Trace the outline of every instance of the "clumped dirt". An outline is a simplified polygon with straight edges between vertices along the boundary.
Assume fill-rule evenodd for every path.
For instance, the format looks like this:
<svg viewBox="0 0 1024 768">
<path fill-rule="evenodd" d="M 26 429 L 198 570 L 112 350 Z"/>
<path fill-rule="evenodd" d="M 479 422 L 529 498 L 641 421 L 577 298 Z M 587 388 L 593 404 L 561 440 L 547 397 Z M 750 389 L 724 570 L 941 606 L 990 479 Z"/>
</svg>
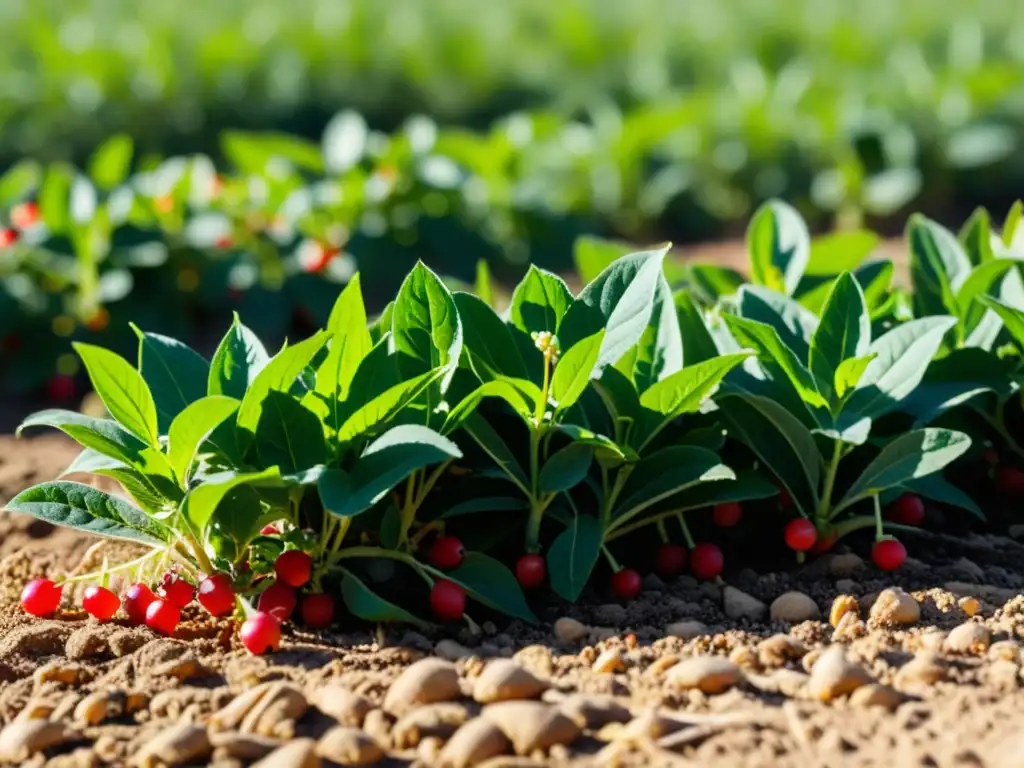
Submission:
<svg viewBox="0 0 1024 768">
<path fill-rule="evenodd" d="M 76 608 L 70 589 L 60 614 L 46 621 L 27 617 L 16 607 L 17 593 L 26 578 L 86 568 L 127 554 L 94 546 L 95 540 L 5 513 L 0 521 L 0 764 L 67 767 L 192 765 L 245 766 L 388 765 L 448 766 L 619 765 L 836 766 L 1017 766 L 1024 758 L 1022 651 L 1024 638 L 1024 545 L 1002 537 L 948 537 L 925 533 L 913 539 L 912 558 L 898 574 L 881 574 L 852 552 L 841 550 L 796 570 L 729 572 L 723 584 L 701 584 L 685 576 L 669 584 L 648 576 L 642 596 L 627 606 L 594 598 L 580 606 L 536 605 L 543 626 L 483 624 L 481 634 L 338 625 L 338 630 L 316 634 L 290 627 L 281 653 L 256 659 L 241 650 L 231 625 L 190 608 L 174 639 L 117 621 L 102 626 Z M 58 475 L 76 453 L 71 442 L 50 436 L 23 440 L 0 436 L 0 504 L 29 484 Z"/>
</svg>

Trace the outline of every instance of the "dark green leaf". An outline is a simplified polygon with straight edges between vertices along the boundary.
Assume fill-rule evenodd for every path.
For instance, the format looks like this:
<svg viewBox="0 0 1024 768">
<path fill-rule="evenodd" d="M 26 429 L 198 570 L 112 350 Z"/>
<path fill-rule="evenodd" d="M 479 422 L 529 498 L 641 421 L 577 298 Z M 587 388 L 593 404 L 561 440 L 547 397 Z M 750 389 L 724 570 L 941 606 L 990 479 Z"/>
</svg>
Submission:
<svg viewBox="0 0 1024 768">
<path fill-rule="evenodd" d="M 338 442 L 344 443 L 352 440 L 361 434 L 377 431 L 382 428 L 399 413 L 414 401 L 434 382 L 442 375 L 443 371 L 439 369 L 396 384 L 370 400 L 348 416 L 338 430 Z"/>
<path fill-rule="evenodd" d="M 496 559 L 477 552 L 467 552 L 459 568 L 444 573 L 445 577 L 464 587 L 470 595 L 483 604 L 495 610 L 534 625 L 539 622 L 527 604 L 521 589 L 512 572 Z"/>
<path fill-rule="evenodd" d="M 241 323 L 236 313 L 233 323 L 219 345 L 212 360 L 207 387 L 207 394 L 228 396 L 241 400 L 244 396 L 247 389 L 270 359 L 263 345 L 253 332 Z"/>
<path fill-rule="evenodd" d="M 991 221 L 988 213 L 984 208 L 980 207 L 975 210 L 961 229 L 959 239 L 970 261 L 975 267 L 995 259 L 995 255 L 992 247 L 992 236 Z"/>
<path fill-rule="evenodd" d="M 531 265 L 527 273 L 514 290 L 509 309 L 509 324 L 528 335 L 545 331 L 555 334 L 567 309 L 573 300 L 572 295 L 563 280 L 556 275 Z"/>
<path fill-rule="evenodd" d="M 441 514 L 439 519 L 446 519 L 484 512 L 493 513 L 505 511 L 517 511 L 524 510 L 529 506 L 523 498 L 499 497 L 483 497 L 470 499 L 454 505 Z"/>
<path fill-rule="evenodd" d="M 505 442 L 489 423 L 478 413 L 472 413 L 463 422 L 462 427 L 495 463 L 500 470 L 525 493 L 529 495 L 530 482 L 516 458 Z"/>
<path fill-rule="evenodd" d="M 953 314 L 957 313 L 956 295 L 971 271 L 971 263 L 956 237 L 944 227 L 916 213 L 907 221 L 907 238 L 909 242 L 912 281 L 914 289 L 913 299 L 915 315 L 922 317 L 946 313 Z"/>
<path fill-rule="evenodd" d="M 978 300 L 997 313 L 1009 332 L 1020 345 L 1024 348 L 1024 310 L 1010 306 L 1004 302 L 992 297 L 978 297 Z"/>
<path fill-rule="evenodd" d="M 747 232 L 747 243 L 751 261 L 752 275 L 754 283 L 791 295 L 795 292 L 810 259 L 811 246 L 809 233 L 801 215 L 793 208 L 780 200 L 773 200 L 762 205 L 754 215 Z"/>
<path fill-rule="evenodd" d="M 731 480 L 736 477 L 731 469 L 722 464 L 716 453 L 694 446 L 677 445 L 662 449 L 641 460 L 634 468 L 621 493 L 613 513 L 617 524 L 622 524 L 655 505 L 698 483 Z"/>
<path fill-rule="evenodd" d="M 775 329 L 783 343 L 792 350 L 801 361 L 808 360 L 811 338 L 819 322 L 817 316 L 797 302 L 785 295 L 761 286 L 745 285 L 739 291 L 738 315 L 742 317 L 769 325 Z"/>
<path fill-rule="evenodd" d="M 339 468 L 331 468 L 321 473 L 316 483 L 319 496 L 324 509 L 332 514 L 341 516 L 350 504 L 352 493 L 352 483 L 349 475 Z"/>
<path fill-rule="evenodd" d="M 699 308 L 694 302 L 687 291 L 681 290 L 675 293 L 674 299 L 683 342 L 682 346 L 684 366 L 691 366 L 710 359 L 720 354 L 710 333 Z"/>
<path fill-rule="evenodd" d="M 283 474 L 300 472 L 327 461 L 327 449 L 321 424 L 317 416 L 286 392 L 271 390 L 265 396 L 255 434 L 255 448 L 263 467 L 278 466 Z"/>
<path fill-rule="evenodd" d="M 453 295 L 455 304 L 463 323 L 465 349 L 468 353 L 471 368 L 484 383 L 500 375 L 523 379 L 528 379 L 526 367 L 510 329 L 484 301 L 470 294 L 457 292 Z"/>
<path fill-rule="evenodd" d="M 133 465 L 140 460 L 139 455 L 145 444 L 111 419 L 98 419 L 75 412 L 58 409 L 49 409 L 31 414 L 17 427 L 17 435 L 26 428 L 38 426 L 50 426 L 61 430 L 85 447 L 93 449 L 106 456 L 114 458 L 127 465 Z"/>
<path fill-rule="evenodd" d="M 977 504 L 965 493 L 945 480 L 940 471 L 902 483 L 901 487 L 904 491 L 916 494 L 934 501 L 963 509 L 985 522 L 986 517 Z"/>
<path fill-rule="evenodd" d="M 342 569 L 343 574 L 341 582 L 341 595 L 347 609 L 355 616 L 367 621 L 376 622 L 404 622 L 423 628 L 427 627 L 426 623 L 404 609 L 378 596 L 359 579 L 346 569 Z"/>
<path fill-rule="evenodd" d="M 743 275 L 731 268 L 710 264 L 692 264 L 687 270 L 688 282 L 703 304 L 711 306 L 716 305 L 720 299 L 734 295 L 745 282 Z"/>
<path fill-rule="evenodd" d="M 588 472 L 594 456 L 594 450 L 592 446 L 585 443 L 571 443 L 549 457 L 540 471 L 539 480 L 539 488 L 542 493 L 555 493 L 569 490 L 584 480 Z"/>
<path fill-rule="evenodd" d="M 73 345 L 85 365 L 95 390 L 112 416 L 124 427 L 149 445 L 158 446 L 158 426 L 155 402 L 149 388 L 139 372 L 120 356 L 108 350 L 93 345 L 77 342 Z"/>
<path fill-rule="evenodd" d="M 663 274 L 656 290 L 650 320 L 639 340 L 616 364 L 634 383 L 639 392 L 644 392 L 655 383 L 679 371 L 683 366 L 683 341 L 672 292 Z"/>
<path fill-rule="evenodd" d="M 189 405 L 205 395 L 210 372 L 210 364 L 187 345 L 172 338 L 158 334 L 144 332 L 133 324 L 132 327 L 139 339 L 139 371 L 151 391 L 157 411 L 159 431 L 161 435 L 167 434 L 173 419 Z"/>
<path fill-rule="evenodd" d="M 849 273 L 843 273 L 834 282 L 821 316 L 821 320 L 811 339 L 809 358 L 810 368 L 818 383 L 825 383 L 825 396 L 831 398 L 837 371 L 845 360 L 865 356 L 871 341 L 871 328 L 870 319 L 860 287 Z"/>
<path fill-rule="evenodd" d="M 203 483 L 195 487 L 186 494 L 182 507 L 183 516 L 195 532 L 201 534 L 205 532 L 223 499 L 234 489 L 243 486 L 263 487 L 270 488 L 281 487 L 283 483 L 278 469 L 273 467 L 260 472 L 239 473 L 228 471 L 205 477 Z M 259 517 L 259 510 L 253 510 L 253 517 Z"/>
<path fill-rule="evenodd" d="M 547 553 L 547 560 L 549 577 L 552 588 L 564 599 L 574 602 L 578 599 L 590 576 L 597 561 L 605 537 L 600 521 L 588 515 L 578 515 L 550 546 Z"/>
</svg>

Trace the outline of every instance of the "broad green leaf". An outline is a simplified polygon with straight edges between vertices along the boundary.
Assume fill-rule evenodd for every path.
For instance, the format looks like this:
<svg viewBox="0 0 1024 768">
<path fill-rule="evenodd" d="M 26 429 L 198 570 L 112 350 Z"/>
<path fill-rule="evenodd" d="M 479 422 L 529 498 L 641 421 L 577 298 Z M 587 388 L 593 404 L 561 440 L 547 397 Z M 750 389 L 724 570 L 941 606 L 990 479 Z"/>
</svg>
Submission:
<svg viewBox="0 0 1024 768">
<path fill-rule="evenodd" d="M 132 327 L 139 339 L 139 371 L 151 391 L 157 411 L 159 431 L 161 435 L 167 434 L 173 420 L 190 404 L 206 395 L 211 365 L 197 353 L 185 344 L 172 338 L 158 334 L 144 332 L 132 323 Z"/>
<path fill-rule="evenodd" d="M 736 479 L 733 471 L 721 463 L 719 457 L 714 452 L 694 446 L 677 445 L 664 448 L 641 460 L 634 468 L 620 495 L 613 512 L 617 524 L 622 524 L 655 505 L 698 483 Z"/>
<path fill-rule="evenodd" d="M 381 341 L 386 335 L 389 335 L 392 324 L 395 302 L 393 301 L 387 303 L 379 315 L 371 319 L 369 325 L 369 329 L 372 341 L 375 345 Z"/>
<path fill-rule="evenodd" d="M 240 485 L 229 490 L 218 504 L 215 515 L 205 533 L 204 542 L 219 555 L 236 562 L 245 551 L 250 542 L 257 537 L 261 528 L 282 515 L 281 507 L 277 507 L 267 510 L 261 502 L 261 496 L 256 487 L 245 485 Z"/>
<path fill-rule="evenodd" d="M 713 358 L 718 355 L 719 351 L 703 317 L 699 308 L 693 300 L 688 291 L 680 290 L 675 293 L 674 298 L 682 339 L 683 360 L 684 368 Z"/>
<path fill-rule="evenodd" d="M 120 469 L 131 469 L 128 464 L 116 458 L 108 456 L 92 448 L 85 447 L 59 476 L 61 478 L 74 473 L 87 473 L 94 474 L 105 470 Z"/>
<path fill-rule="evenodd" d="M 833 395 L 833 382 L 842 363 L 846 360 L 865 356 L 871 341 L 871 326 L 869 314 L 860 287 L 849 273 L 842 273 L 834 283 L 822 313 L 820 322 L 811 339 L 809 358 L 810 368 L 817 382 L 825 384 L 823 395 L 831 399 Z"/>
<path fill-rule="evenodd" d="M 573 300 L 572 295 L 563 280 L 556 275 L 531 265 L 527 273 L 514 290 L 509 308 L 509 324 L 527 334 L 546 331 L 556 333 L 564 315 Z"/>
<path fill-rule="evenodd" d="M 900 411 L 913 415 L 918 425 L 926 425 L 945 411 L 954 408 L 988 392 L 995 393 L 999 401 L 1005 401 L 1015 389 L 1004 361 L 979 348 L 966 347 L 954 350 L 944 357 L 931 361 L 924 377 L 917 387 L 902 403 Z"/>
<path fill-rule="evenodd" d="M 822 459 L 813 435 L 798 419 L 776 403 L 763 397 L 730 395 L 719 398 L 718 403 L 725 424 L 731 435 L 749 447 L 788 491 L 798 510 L 809 518 L 816 514 L 822 465 Z"/>
<path fill-rule="evenodd" d="M 203 483 L 190 490 L 186 495 L 182 505 L 183 516 L 195 532 L 201 534 L 205 532 L 214 516 L 220 503 L 233 489 L 243 486 L 274 488 L 283 486 L 279 471 L 275 466 L 260 472 L 244 472 L 240 473 L 229 471 L 206 477 Z M 258 517 L 258 510 L 253 510 L 253 516 Z"/>
<path fill-rule="evenodd" d="M 440 383 L 442 392 L 446 390 L 454 374 L 463 346 L 463 327 L 452 295 L 439 278 L 420 261 L 405 279 L 396 298 L 391 327 L 395 350 L 417 362 L 411 369 L 416 375 L 441 368 L 445 371 Z"/>
<path fill-rule="evenodd" d="M 265 396 L 255 434 L 254 445 L 262 467 L 277 466 L 284 475 L 303 471 L 327 461 L 327 449 L 321 424 L 317 416 L 292 396 L 284 392 L 271 390 Z"/>
<path fill-rule="evenodd" d="M 866 353 L 877 355 L 867 366 L 843 409 L 862 418 L 875 419 L 898 408 L 901 401 L 917 387 L 941 344 L 944 336 L 956 323 L 955 318 L 938 316 L 913 320 L 896 327 L 873 342 Z"/>
<path fill-rule="evenodd" d="M 584 283 L 590 283 L 604 270 L 616 260 L 629 254 L 632 250 L 631 246 L 625 243 L 613 241 L 591 236 L 580 236 L 574 241 L 573 256 L 575 269 Z"/>
<path fill-rule="evenodd" d="M 241 323 L 236 312 L 232 325 L 221 341 L 212 359 L 207 387 L 207 395 L 223 395 L 242 400 L 248 387 L 269 361 L 269 356 L 264 346 L 252 331 Z"/>
<path fill-rule="evenodd" d="M 124 427 L 149 445 L 158 446 L 158 426 L 156 408 L 153 396 L 140 373 L 122 357 L 108 350 L 93 345 L 77 342 L 72 344 L 84 363 L 94 388 L 111 415 Z"/>
<path fill-rule="evenodd" d="M 738 294 L 739 299 L 737 315 L 768 325 L 775 329 L 783 343 L 793 350 L 799 360 L 804 361 L 808 360 L 811 338 L 820 321 L 814 314 L 786 295 L 761 286 L 743 285 Z"/>
<path fill-rule="evenodd" d="M 198 398 L 181 411 L 171 423 L 168 435 L 168 460 L 176 476 L 182 484 L 187 483 L 189 471 L 196 458 L 199 449 L 216 428 L 236 411 L 240 404 L 236 399 L 218 395 Z"/>
<path fill-rule="evenodd" d="M 169 540 L 170 532 L 129 502 L 84 484 L 65 481 L 57 481 L 36 485 L 21 492 L 7 503 L 6 510 L 29 515 L 55 525 L 70 527 L 92 534 L 129 540 L 151 545 L 158 545 Z"/>
<path fill-rule="evenodd" d="M 1024 201 L 1017 199 L 1011 207 L 1004 222 L 1002 233 L 1002 242 L 1006 248 L 1011 248 L 1016 242 L 1017 236 L 1024 221 Z"/>
<path fill-rule="evenodd" d="M 752 279 L 755 283 L 791 295 L 795 292 L 809 261 L 811 250 L 810 236 L 805 223 L 799 213 L 789 205 L 779 200 L 773 200 L 762 205 L 754 215 L 747 232 L 747 245 L 751 260 Z"/>
<path fill-rule="evenodd" d="M 529 378 L 526 367 L 510 329 L 484 301 L 470 294 L 457 291 L 453 296 L 459 314 L 462 320 L 464 332 L 464 348 L 468 355 L 472 369 L 482 381 L 486 382 L 498 376 L 507 376 L 522 379 Z"/>
<path fill-rule="evenodd" d="M 38 188 L 41 176 L 41 166 L 36 160 L 22 159 L 10 166 L 0 177 L 0 204 L 5 208 L 26 197 Z"/>
<path fill-rule="evenodd" d="M 639 340 L 616 364 L 634 383 L 638 391 L 643 392 L 655 383 L 679 371 L 683 366 L 683 340 L 672 292 L 663 274 L 656 290 L 650 320 Z"/>
<path fill-rule="evenodd" d="M 404 622 L 423 628 L 427 627 L 426 623 L 404 609 L 378 596 L 358 578 L 347 569 L 342 569 L 341 595 L 346 607 L 351 614 L 366 621 L 377 622 Z"/>
<path fill-rule="evenodd" d="M 702 482 L 692 485 L 675 495 L 672 500 L 672 510 L 666 514 L 705 508 L 728 502 L 739 502 L 771 498 L 778 495 L 779 489 L 760 473 L 752 470 L 737 471 L 734 479 L 723 478 L 710 482 Z M 663 513 L 656 513 L 656 517 Z"/>
<path fill-rule="evenodd" d="M 537 624 L 538 620 L 527 604 L 520 587 L 511 571 L 500 562 L 486 555 L 476 552 L 467 552 L 458 568 L 445 573 L 445 577 L 462 586 L 474 598 L 483 604 L 506 615 L 523 620 L 530 624 Z"/>
<path fill-rule="evenodd" d="M 593 447 L 595 456 L 599 464 L 606 466 L 611 466 L 630 461 L 635 461 L 639 458 L 636 452 L 627 446 L 620 446 L 608 437 L 577 425 L 563 423 L 556 426 L 559 431 L 569 436 L 576 442 L 585 444 Z"/>
<path fill-rule="evenodd" d="M 428 387 L 442 375 L 443 371 L 439 369 L 396 384 L 351 413 L 339 427 L 337 438 L 340 443 L 346 443 L 360 435 L 374 431 L 384 426 L 400 412 L 419 397 Z"/>
<path fill-rule="evenodd" d="M 979 326 L 987 312 L 986 306 L 974 300 L 988 294 L 996 295 L 995 289 L 1009 271 L 1018 268 L 1020 262 L 1010 259 L 999 259 L 986 262 L 972 270 L 956 295 L 961 339 L 965 338 Z"/>
<path fill-rule="evenodd" d="M 631 437 L 631 430 L 640 428 L 639 422 L 644 416 L 639 397 L 632 382 L 614 367 L 606 367 L 599 380 L 594 381 L 593 386 L 614 424 L 616 430 L 615 439 L 625 444 Z"/>
<path fill-rule="evenodd" d="M 974 267 L 996 259 L 992 246 L 992 237 L 991 221 L 987 211 L 982 207 L 977 207 L 960 230 L 959 239 L 965 252 Z"/>
<path fill-rule="evenodd" d="M 594 456 L 594 450 L 591 445 L 584 443 L 571 443 L 550 456 L 541 469 L 539 477 L 539 488 L 542 493 L 556 493 L 570 490 L 584 480 L 588 472 Z"/>
<path fill-rule="evenodd" d="M 330 416 L 330 423 L 335 430 L 341 422 L 342 403 L 348 398 L 350 387 L 362 361 L 368 356 L 373 346 L 367 324 L 367 319 L 362 297 L 360 280 L 358 272 L 341 293 L 333 306 L 327 328 L 330 334 L 329 347 L 326 357 L 317 370 L 314 390 L 327 405 Z"/>
<path fill-rule="evenodd" d="M 703 304 L 710 306 L 716 305 L 720 299 L 734 295 L 745 282 L 743 275 L 733 269 L 713 264 L 692 264 L 687 268 L 688 284 Z"/>
<path fill-rule="evenodd" d="M 568 526 L 555 540 L 549 548 L 546 556 L 551 587 L 562 597 L 571 602 L 575 602 L 581 594 L 596 564 L 605 537 L 600 521 L 588 515 L 577 515 Z"/>
<path fill-rule="evenodd" d="M 598 369 L 613 365 L 629 351 L 642 337 L 650 322 L 658 289 L 664 279 L 662 265 L 669 246 L 660 249 L 635 253 L 619 259 L 586 286 L 567 311 L 559 330 L 559 341 L 567 348 L 603 329 L 607 329 L 598 360 Z"/>
<path fill-rule="evenodd" d="M 551 383 L 551 394 L 557 405 L 557 410 L 562 411 L 572 406 L 584 392 L 596 367 L 606 333 L 603 328 L 596 333 L 577 342 L 563 353 L 555 368 Z"/>
<path fill-rule="evenodd" d="M 500 377 L 481 385 L 460 401 L 449 413 L 442 430 L 443 434 L 449 434 L 460 426 L 470 414 L 476 410 L 484 399 L 494 397 L 504 400 L 515 413 L 525 420 L 534 418 L 543 395 L 540 389 L 529 380 Z"/>
<path fill-rule="evenodd" d="M 978 300 L 997 313 L 1009 332 L 1020 345 L 1024 348 L 1024 310 L 1010 306 L 1004 302 L 992 297 L 982 296 Z"/>
<path fill-rule="evenodd" d="M 348 474 L 339 468 L 330 468 L 320 474 L 316 483 L 318 494 L 325 510 L 330 513 L 341 516 L 348 507 L 352 494 L 352 482 Z"/>
<path fill-rule="evenodd" d="M 915 316 L 922 317 L 957 312 L 956 296 L 971 270 L 971 262 L 954 234 L 937 223 L 915 213 L 907 222 L 907 235 L 911 258 L 911 278 L 914 289 L 913 298 Z"/>
<path fill-rule="evenodd" d="M 349 280 L 345 287 L 340 293 L 333 306 L 325 329 L 333 333 L 344 332 L 350 332 L 360 328 L 366 328 L 368 324 L 367 316 L 361 290 L 361 277 L 357 271 Z"/>
<path fill-rule="evenodd" d="M 525 493 L 529 495 L 529 489 L 531 484 L 515 456 L 501 437 L 479 413 L 472 413 L 462 422 L 462 427 L 494 462 L 501 471 Z"/>
<path fill-rule="evenodd" d="M 456 504 L 448 508 L 440 515 L 438 519 L 447 519 L 484 512 L 493 513 L 508 511 L 509 512 L 526 510 L 528 506 L 527 501 L 521 498 L 501 497 L 476 497 Z"/>
<path fill-rule="evenodd" d="M 488 263 L 485 259 L 477 259 L 476 270 L 473 291 L 476 296 L 487 305 L 492 308 L 496 308 L 496 299 L 493 288 L 493 280 Z"/>
<path fill-rule="evenodd" d="M 871 353 L 859 357 L 849 358 L 842 361 L 836 370 L 833 383 L 837 399 L 842 399 L 845 395 L 856 387 L 871 361 L 876 357 L 878 353 Z"/>
<path fill-rule="evenodd" d="M 978 505 L 974 502 L 972 498 L 955 486 L 947 482 L 939 471 L 930 475 L 919 477 L 901 484 L 901 489 L 907 492 L 913 493 L 937 502 L 965 510 L 985 522 L 986 517 Z"/>
<path fill-rule="evenodd" d="M 834 276 L 842 272 L 854 270 L 866 260 L 879 244 L 879 237 L 874 233 L 867 230 L 856 229 L 835 232 L 813 238 L 810 247 L 810 258 L 804 274 L 815 276 Z"/>
<path fill-rule="evenodd" d="M 89 167 L 89 175 L 95 184 L 102 189 L 111 190 L 123 182 L 127 177 L 131 163 L 133 152 L 133 140 L 128 134 L 117 134 L 106 141 L 97 149 L 90 160 Z"/>
<path fill-rule="evenodd" d="M 31 414 L 17 428 L 16 434 L 20 434 L 24 429 L 39 426 L 47 426 L 59 429 L 85 447 L 93 449 L 106 456 L 114 458 L 127 465 L 133 465 L 139 461 L 139 454 L 145 446 L 141 441 L 114 421 L 109 419 L 98 419 L 75 412 L 58 409 L 48 409 Z"/>
<path fill-rule="evenodd" d="M 836 513 L 859 500 L 894 486 L 927 476 L 940 470 L 967 451 L 970 446 L 970 439 L 966 434 L 950 430 L 929 428 L 906 433 L 889 442 L 850 487 L 834 509 Z"/>
</svg>

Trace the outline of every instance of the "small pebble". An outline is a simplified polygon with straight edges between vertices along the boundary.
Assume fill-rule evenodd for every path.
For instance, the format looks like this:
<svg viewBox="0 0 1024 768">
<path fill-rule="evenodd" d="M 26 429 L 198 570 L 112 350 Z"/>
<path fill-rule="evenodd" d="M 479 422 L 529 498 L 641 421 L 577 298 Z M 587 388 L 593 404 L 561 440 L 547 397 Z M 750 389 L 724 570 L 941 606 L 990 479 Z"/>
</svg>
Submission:
<svg viewBox="0 0 1024 768">
<path fill-rule="evenodd" d="M 920 619 L 920 605 L 912 596 L 899 588 L 889 588 L 881 592 L 872 606 L 870 612 L 870 619 L 878 626 L 907 625 L 915 623 Z"/>
<path fill-rule="evenodd" d="M 381 761 L 385 755 L 384 750 L 370 735 L 357 728 L 349 726 L 335 726 L 329 730 L 320 738 L 315 747 L 316 755 L 338 764 L 350 766 L 371 766 Z"/>
<path fill-rule="evenodd" d="M 988 657 L 993 660 L 1000 660 L 1012 662 L 1016 664 L 1021 664 L 1023 660 L 1020 647 L 1016 641 L 1010 640 L 1003 640 L 992 644 L 988 651 Z"/>
<path fill-rule="evenodd" d="M 416 662 L 407 668 L 390 686 L 383 702 L 384 710 L 396 716 L 400 716 L 420 705 L 443 701 L 457 700 L 461 695 L 458 673 L 455 667 L 451 662 L 433 657 L 428 657 Z"/>
<path fill-rule="evenodd" d="M 560 642 L 568 644 L 576 643 L 586 637 L 589 633 L 589 627 L 575 619 L 568 617 L 562 617 L 555 621 L 553 628 L 554 633 L 556 637 Z"/>
<path fill-rule="evenodd" d="M 785 593 L 774 600 L 770 607 L 770 616 L 773 621 L 780 621 L 792 624 L 800 623 L 805 621 L 816 620 L 821 617 L 821 612 L 814 600 L 804 593 L 797 591 L 791 591 Z"/>
<path fill-rule="evenodd" d="M 807 647 L 799 639 L 786 634 L 777 634 L 760 642 L 757 647 L 757 657 L 760 664 L 765 667 L 777 667 L 782 666 L 789 661 L 802 658 L 807 652 Z"/>
<path fill-rule="evenodd" d="M 840 622 L 846 614 L 851 613 L 859 617 L 859 605 L 857 599 L 851 595 L 845 594 L 841 594 L 835 598 L 830 609 L 829 620 L 830 625 L 834 628 L 838 627 Z"/>
<path fill-rule="evenodd" d="M 850 697 L 850 704 L 859 707 L 881 707 L 893 712 L 905 699 L 901 693 L 889 686 L 877 683 L 871 683 L 855 690 Z"/>
<path fill-rule="evenodd" d="M 668 624 L 665 628 L 665 635 L 679 638 L 683 640 L 691 640 L 697 637 L 709 634 L 709 628 L 702 622 L 695 620 L 686 620 Z"/>
<path fill-rule="evenodd" d="M 622 671 L 625 668 L 622 651 L 617 648 L 610 648 L 599 655 L 591 667 L 592 671 L 598 674 L 610 674 Z"/>
<path fill-rule="evenodd" d="M 322 762 L 316 751 L 317 744 L 311 739 L 302 738 L 291 741 L 269 754 L 258 762 L 253 764 L 250 768 L 321 768 Z"/>
<path fill-rule="evenodd" d="M 435 646 L 434 650 L 437 656 L 443 659 L 454 662 L 475 655 L 474 651 L 449 638 L 446 638 L 439 641 Z"/>
<path fill-rule="evenodd" d="M 625 723 L 631 719 L 631 714 L 628 708 L 611 696 L 599 694 L 577 693 L 567 697 L 556 705 L 560 710 L 574 721 L 579 727 L 596 731 L 610 723 Z"/>
<path fill-rule="evenodd" d="M 644 677 L 651 679 L 658 679 L 669 669 L 679 662 L 679 657 L 673 654 L 666 654 L 654 660 L 644 671 Z"/>
<path fill-rule="evenodd" d="M 666 673 L 666 686 L 681 690 L 698 689 L 707 694 L 722 693 L 742 681 L 744 675 L 738 665 L 731 661 L 717 656 L 699 656 L 682 661 Z"/>
<path fill-rule="evenodd" d="M 170 726 L 145 743 L 134 757 L 133 765 L 143 768 L 156 768 L 160 766 L 174 766 L 192 763 L 203 763 L 213 750 L 206 728 L 201 725 L 186 722 Z"/>
<path fill-rule="evenodd" d="M 898 686 L 905 687 L 918 685 L 931 686 L 943 679 L 945 675 L 945 667 L 937 654 L 930 652 L 921 652 L 898 670 L 895 681 Z"/>
<path fill-rule="evenodd" d="M 958 606 L 968 617 L 973 617 L 981 610 L 981 602 L 976 598 L 967 596 L 959 599 L 958 602 Z"/>
<path fill-rule="evenodd" d="M 517 755 L 528 755 L 537 750 L 545 750 L 556 744 L 570 744 L 581 735 L 581 730 L 577 724 L 557 707 L 540 702 L 526 701 L 514 701 L 489 705 L 483 709 L 483 716 L 496 725 L 512 743 Z"/>
<path fill-rule="evenodd" d="M 339 683 L 331 682 L 317 689 L 311 697 L 312 701 L 321 712 L 336 720 L 340 724 L 361 727 L 367 713 L 373 708 L 373 704 L 365 697 L 350 690 Z"/>
<path fill-rule="evenodd" d="M 951 630 L 943 644 L 943 649 L 949 653 L 968 654 L 984 654 L 988 649 L 991 643 L 991 632 L 984 625 L 973 622 L 967 622 Z"/>
<path fill-rule="evenodd" d="M 460 727 L 442 749 L 437 761 L 438 768 L 469 768 L 499 755 L 505 754 L 511 749 L 511 743 L 499 727 L 485 717 L 479 717 Z"/>
<path fill-rule="evenodd" d="M 506 659 L 500 659 L 489 662 L 475 682 L 473 689 L 473 698 L 480 703 L 487 704 L 502 701 L 539 698 L 549 685 L 546 681 L 541 679 L 515 661 Z"/>
<path fill-rule="evenodd" d="M 848 659 L 843 648 L 837 645 L 826 649 L 813 665 L 807 685 L 808 692 L 811 697 L 821 701 L 827 702 L 851 693 L 857 689 L 872 682 L 870 675 L 858 664 Z"/>
<path fill-rule="evenodd" d="M 67 729 L 63 724 L 42 719 L 26 719 L 12 722 L 0 731 L 0 762 L 21 764 L 36 754 L 74 739 L 76 735 Z"/>
<path fill-rule="evenodd" d="M 439 738 L 445 741 L 461 726 L 470 719 L 470 713 L 464 705 L 452 702 L 447 702 L 423 706 L 409 712 L 395 723 L 391 732 L 391 742 L 396 749 L 415 749 L 424 738 Z M 321 756 L 329 756 L 321 752 Z"/>
<path fill-rule="evenodd" d="M 722 591 L 723 610 L 728 617 L 738 619 L 759 620 L 766 615 L 768 608 L 762 601 L 734 587 L 727 585 Z"/>
<path fill-rule="evenodd" d="M 833 576 L 841 578 L 846 578 L 855 574 L 859 571 L 864 568 L 864 561 L 860 556 L 854 553 L 834 554 L 830 559 L 828 565 L 829 573 Z"/>
</svg>

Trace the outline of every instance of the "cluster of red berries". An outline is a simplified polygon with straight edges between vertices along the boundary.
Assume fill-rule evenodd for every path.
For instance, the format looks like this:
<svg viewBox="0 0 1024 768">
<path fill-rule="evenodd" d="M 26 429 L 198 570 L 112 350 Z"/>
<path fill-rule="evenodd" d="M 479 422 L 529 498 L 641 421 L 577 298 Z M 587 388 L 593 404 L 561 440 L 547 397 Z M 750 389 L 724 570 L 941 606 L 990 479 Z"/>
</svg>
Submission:
<svg viewBox="0 0 1024 768">
<path fill-rule="evenodd" d="M 16 205 L 11 209 L 10 216 L 11 228 L 0 228 L 0 248 L 5 248 L 13 245 L 20 238 L 20 233 L 32 227 L 40 221 L 40 213 L 38 205 L 32 201 L 26 201 Z"/>
<path fill-rule="evenodd" d="M 300 597 L 298 590 L 310 583 L 314 562 L 309 554 L 300 550 L 287 550 L 277 557 L 274 563 L 275 580 L 261 592 L 257 604 L 257 613 L 249 618 L 243 625 L 240 634 L 243 643 L 250 652 L 258 655 L 272 649 L 276 650 L 280 641 L 280 623 L 290 620 L 297 607 L 303 624 L 314 629 L 321 629 L 330 625 L 335 617 L 336 605 L 333 596 L 322 592 L 307 592 Z"/>
<path fill-rule="evenodd" d="M 462 618 L 465 610 L 466 592 L 458 583 L 444 579 L 439 579 L 434 582 L 430 592 L 429 601 L 431 609 L 436 618 L 445 621 L 456 621 Z M 457 537 L 443 535 L 436 538 L 428 554 L 428 559 L 433 566 L 441 570 L 451 570 L 457 568 L 463 562 L 465 551 L 462 543 Z"/>
</svg>

